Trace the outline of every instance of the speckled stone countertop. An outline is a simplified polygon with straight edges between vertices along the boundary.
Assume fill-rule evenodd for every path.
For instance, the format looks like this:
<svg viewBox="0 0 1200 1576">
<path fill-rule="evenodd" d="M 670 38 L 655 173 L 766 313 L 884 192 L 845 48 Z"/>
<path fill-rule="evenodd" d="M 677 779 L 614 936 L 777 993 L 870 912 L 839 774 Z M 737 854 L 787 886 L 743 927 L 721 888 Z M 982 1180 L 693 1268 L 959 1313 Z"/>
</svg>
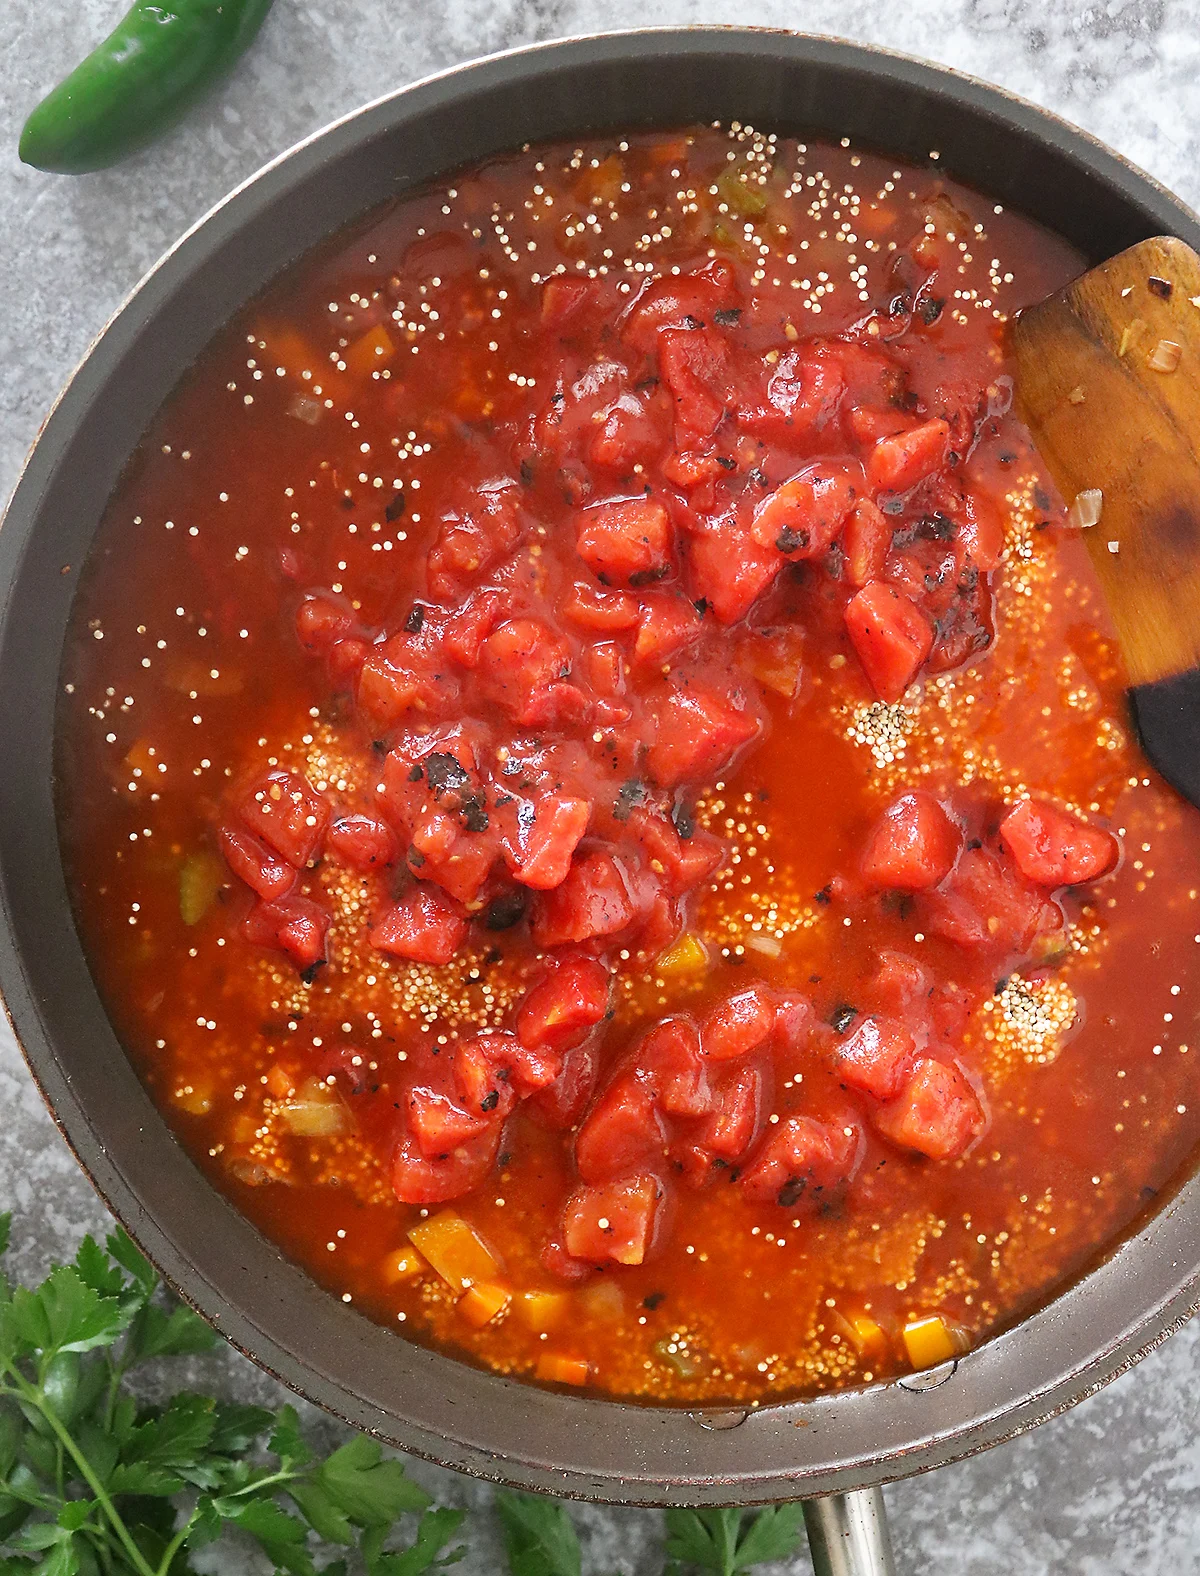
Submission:
<svg viewBox="0 0 1200 1576">
<path fill-rule="evenodd" d="M 909 0 L 902 6 L 887 0 L 617 0 L 602 8 L 572 0 L 465 0 L 446 8 L 405 0 L 279 0 L 256 49 L 223 91 L 163 144 L 116 171 L 73 181 L 22 168 L 14 151 L 26 110 L 109 29 L 124 0 L 0 0 L 0 499 L 7 496 L 27 448 L 62 382 L 122 297 L 168 244 L 225 192 L 291 143 L 366 100 L 433 70 L 495 50 L 596 28 L 712 22 L 771 25 L 835 34 L 932 58 L 1003 85 L 1079 123 L 1200 207 L 1200 0 Z M 887 1490 L 900 1572 L 958 1575 L 1183 1576 L 1200 1568 L 1200 1325 L 1193 1323 L 1130 1373 L 1067 1415 L 1000 1449 Z M 0 1203 L 16 1210 L 16 1270 L 29 1274 L 73 1248 L 80 1232 L 104 1226 L 104 1211 L 59 1138 L 6 1029 L 0 1031 Z M 655 1514 L 578 1508 L 587 1575 L 657 1576 L 662 1568 L 660 1521 Z M 501 1569 L 484 1487 L 418 1463 L 413 1471 L 442 1496 L 480 1509 L 464 1576 L 483 1576 Z M 204 1382 L 231 1392 L 269 1394 L 274 1385 L 229 1351 L 209 1360 Z M 227 1576 L 259 1568 L 230 1555 L 220 1563 Z"/>
</svg>

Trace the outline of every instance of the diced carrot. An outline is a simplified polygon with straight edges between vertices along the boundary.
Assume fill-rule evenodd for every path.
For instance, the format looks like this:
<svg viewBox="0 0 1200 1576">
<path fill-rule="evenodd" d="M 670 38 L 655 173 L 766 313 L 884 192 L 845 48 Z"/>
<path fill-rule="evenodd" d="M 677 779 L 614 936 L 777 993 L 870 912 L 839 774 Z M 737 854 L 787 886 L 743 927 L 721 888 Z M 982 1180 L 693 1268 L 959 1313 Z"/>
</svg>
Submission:
<svg viewBox="0 0 1200 1576">
<path fill-rule="evenodd" d="M 319 372 L 327 363 L 325 357 L 314 350 L 303 336 L 293 328 L 280 326 L 260 330 L 258 336 L 265 343 L 266 349 L 260 359 L 262 365 L 272 368 L 282 366 L 292 377 L 299 377 L 304 371 Z"/>
<path fill-rule="evenodd" d="M 839 1314 L 839 1321 L 851 1342 L 862 1355 L 880 1355 L 887 1346 L 887 1336 L 878 1322 L 865 1312 L 857 1311 Z"/>
<path fill-rule="evenodd" d="M 366 378 L 373 371 L 383 367 L 395 354 L 395 346 L 385 325 L 379 324 L 365 333 L 345 350 L 342 356 L 348 373 L 355 378 Z"/>
<path fill-rule="evenodd" d="M 570 1292 L 532 1290 L 519 1293 L 515 1302 L 516 1309 L 530 1328 L 539 1333 L 547 1332 L 558 1325 L 566 1315 L 572 1301 Z"/>
<path fill-rule="evenodd" d="M 266 1075 L 267 1090 L 274 1099 L 287 1099 L 295 1089 L 295 1079 L 282 1065 L 274 1064 Z"/>
<path fill-rule="evenodd" d="M 547 1352 L 539 1355 L 535 1371 L 535 1377 L 544 1382 L 580 1386 L 586 1383 L 589 1375 L 589 1365 L 586 1360 Z"/>
<path fill-rule="evenodd" d="M 499 1261 L 475 1230 L 453 1210 L 446 1209 L 427 1221 L 423 1221 L 409 1230 L 410 1239 L 439 1275 L 456 1290 L 464 1291 L 472 1285 L 494 1283 L 501 1269 Z"/>
<path fill-rule="evenodd" d="M 965 1347 L 965 1342 L 960 1332 L 939 1313 L 909 1320 L 903 1329 L 903 1337 L 908 1358 L 914 1370 L 927 1369 L 957 1356 Z"/>
<path fill-rule="evenodd" d="M 458 1304 L 458 1309 L 469 1324 L 476 1328 L 481 1328 L 490 1322 L 506 1309 L 511 1300 L 511 1293 L 503 1284 L 493 1282 L 469 1286 Z"/>
<path fill-rule="evenodd" d="M 408 1246 L 400 1249 L 386 1257 L 383 1263 L 383 1273 L 385 1280 L 394 1283 L 415 1278 L 426 1268 L 425 1262 L 412 1246 Z"/>
</svg>

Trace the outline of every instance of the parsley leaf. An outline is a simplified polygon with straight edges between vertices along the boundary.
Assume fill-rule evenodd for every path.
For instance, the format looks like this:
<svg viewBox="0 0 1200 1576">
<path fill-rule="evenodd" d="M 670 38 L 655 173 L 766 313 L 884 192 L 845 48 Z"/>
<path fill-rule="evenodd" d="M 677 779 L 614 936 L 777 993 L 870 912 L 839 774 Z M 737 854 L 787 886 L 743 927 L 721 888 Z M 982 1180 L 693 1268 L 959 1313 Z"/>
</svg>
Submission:
<svg viewBox="0 0 1200 1576">
<path fill-rule="evenodd" d="M 511 1576 L 581 1576 L 581 1551 L 573 1525 L 564 1507 L 551 1499 L 501 1490 L 496 1493 L 496 1507 L 502 1523 Z"/>
<path fill-rule="evenodd" d="M 785 1559 L 797 1550 L 804 1512 L 800 1504 L 790 1504 L 757 1511 L 743 1530 L 744 1514 L 740 1509 L 693 1510 L 669 1509 L 665 1514 L 668 1535 L 667 1552 L 672 1560 L 723 1576 L 735 1576 L 755 1565 Z"/>
</svg>

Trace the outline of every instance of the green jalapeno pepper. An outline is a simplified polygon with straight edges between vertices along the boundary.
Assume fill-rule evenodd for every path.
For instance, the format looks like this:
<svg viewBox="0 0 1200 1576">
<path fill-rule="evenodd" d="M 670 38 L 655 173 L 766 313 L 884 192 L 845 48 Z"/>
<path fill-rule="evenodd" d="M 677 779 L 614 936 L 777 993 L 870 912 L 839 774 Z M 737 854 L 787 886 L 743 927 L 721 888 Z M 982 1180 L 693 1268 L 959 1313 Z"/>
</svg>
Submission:
<svg viewBox="0 0 1200 1576">
<path fill-rule="evenodd" d="M 18 148 L 23 162 L 51 172 L 82 173 L 108 167 L 148 142 L 181 117 L 191 104 L 237 61 L 254 38 L 274 0 L 138 0 L 114 31 L 33 110 L 25 125 Z"/>
</svg>

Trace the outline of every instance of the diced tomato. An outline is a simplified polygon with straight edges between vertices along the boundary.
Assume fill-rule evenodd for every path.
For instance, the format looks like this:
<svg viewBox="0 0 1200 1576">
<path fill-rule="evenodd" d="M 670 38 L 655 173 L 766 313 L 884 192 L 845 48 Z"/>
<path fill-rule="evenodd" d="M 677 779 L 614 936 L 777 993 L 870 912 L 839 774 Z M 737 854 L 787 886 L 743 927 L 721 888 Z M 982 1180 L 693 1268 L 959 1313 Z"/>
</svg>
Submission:
<svg viewBox="0 0 1200 1576">
<path fill-rule="evenodd" d="M 397 1197 L 403 1204 L 426 1205 L 447 1202 L 471 1192 L 485 1180 L 494 1165 L 501 1138 L 501 1124 L 493 1121 L 476 1136 L 461 1142 L 443 1156 L 428 1158 L 423 1155 L 413 1133 L 405 1131 L 397 1143 L 392 1160 L 392 1186 Z"/>
<path fill-rule="evenodd" d="M 649 1165 L 661 1163 L 666 1134 L 652 1088 L 632 1070 L 618 1074 L 593 1104 L 575 1139 L 575 1158 L 579 1174 L 585 1182 L 596 1182 L 630 1173 Z"/>
<path fill-rule="evenodd" d="M 846 607 L 845 622 L 853 644 L 869 680 L 879 697 L 886 702 L 899 701 L 929 653 L 933 642 L 933 630 L 926 615 L 909 600 L 884 582 L 874 580 L 858 592 Z"/>
<path fill-rule="evenodd" d="M 711 1111 L 713 1101 L 706 1066 L 701 1056 L 699 1034 L 690 1018 L 673 1017 L 665 1020 L 649 1031 L 635 1052 L 636 1063 L 645 1084 L 652 1090 L 660 1108 L 670 1115 L 680 1117 L 701 1117 Z"/>
<path fill-rule="evenodd" d="M 582 1119 L 592 1099 L 599 1073 L 597 1050 L 591 1037 L 565 1051 L 561 1068 L 553 1081 L 532 1096 L 527 1108 L 545 1125 L 557 1131 L 575 1127 Z"/>
<path fill-rule="evenodd" d="M 763 1117 L 763 1076 L 757 1068 L 743 1066 L 714 1093 L 714 1109 L 698 1130 L 696 1140 L 699 1145 L 713 1155 L 730 1162 L 740 1159 L 751 1147 L 758 1135 Z"/>
<path fill-rule="evenodd" d="M 238 805 L 240 817 L 252 831 L 293 866 L 301 869 L 314 857 L 321 844 L 330 815 L 329 806 L 301 774 L 276 768 L 253 784 Z"/>
<path fill-rule="evenodd" d="M 570 1195 L 564 1208 L 563 1235 L 567 1251 L 572 1257 L 593 1262 L 610 1261 L 626 1265 L 642 1264 L 650 1247 L 656 1213 L 663 1191 L 661 1183 L 653 1175 L 639 1175 L 597 1186 L 584 1186 Z"/>
<path fill-rule="evenodd" d="M 420 817 L 413 829 L 411 845 L 407 857 L 409 867 L 424 881 L 434 883 L 459 902 L 469 904 L 475 901 L 490 874 L 499 849 L 499 837 L 486 823 L 480 833 L 464 832 L 459 816 L 438 811 Z"/>
<path fill-rule="evenodd" d="M 845 421 L 854 440 L 862 449 L 869 450 L 883 439 L 892 437 L 915 426 L 914 422 L 903 412 L 894 407 L 875 407 L 867 405 L 854 405 L 846 412 Z"/>
<path fill-rule="evenodd" d="M 950 445 L 950 427 L 942 418 L 935 418 L 916 427 L 881 440 L 872 450 L 867 461 L 867 481 L 874 492 L 905 493 L 946 464 Z"/>
<path fill-rule="evenodd" d="M 846 555 L 845 574 L 850 584 L 862 588 L 880 575 L 892 541 L 892 530 L 885 516 L 870 499 L 862 499 L 852 509 L 843 527 L 842 544 Z"/>
<path fill-rule="evenodd" d="M 456 905 L 437 888 L 418 881 L 381 916 L 368 937 L 372 946 L 392 955 L 425 964 L 444 964 L 450 961 L 466 938 L 467 924 Z"/>
<path fill-rule="evenodd" d="M 576 515 L 576 545 L 579 555 L 605 584 L 640 585 L 662 578 L 669 572 L 672 532 L 670 519 L 662 503 L 648 496 L 597 504 Z"/>
<path fill-rule="evenodd" d="M 587 647 L 581 652 L 578 666 L 581 676 L 581 682 L 596 696 L 615 699 L 625 692 L 626 664 L 622 647 L 614 640 L 607 640 Z"/>
<path fill-rule="evenodd" d="M 492 485 L 477 490 L 472 514 L 450 514 L 445 517 L 430 549 L 426 562 L 428 588 L 432 597 L 442 600 L 457 597 L 515 546 L 521 535 L 519 492 L 516 486 Z"/>
<path fill-rule="evenodd" d="M 350 610 L 326 597 L 312 596 L 304 599 L 297 610 L 296 619 L 297 634 L 302 646 L 312 652 L 325 652 L 337 641 L 351 632 L 354 627 L 354 617 Z"/>
<path fill-rule="evenodd" d="M 645 760 L 652 779 L 663 788 L 706 779 L 726 768 L 737 751 L 759 732 L 759 722 L 752 712 L 736 708 L 724 695 L 699 681 L 677 684 L 656 708 L 656 735 Z"/>
<path fill-rule="evenodd" d="M 1038 932 L 1057 929 L 1062 923 L 1061 911 L 1046 899 L 1044 889 L 1031 884 L 1007 857 L 1001 858 L 987 848 L 967 849 L 943 887 L 920 895 L 922 929 L 968 947 L 993 947 L 998 955 L 1025 952 Z"/>
<path fill-rule="evenodd" d="M 592 288 L 588 281 L 554 275 L 543 285 L 541 301 L 541 321 L 548 328 L 559 327 L 575 314 L 588 298 Z"/>
<path fill-rule="evenodd" d="M 271 902 L 258 901 L 243 922 L 243 933 L 248 940 L 257 945 L 277 948 L 285 952 L 298 969 L 306 972 L 326 960 L 326 936 L 332 916 L 320 904 L 299 896 L 287 896 Z"/>
<path fill-rule="evenodd" d="M 697 495 L 703 488 L 708 496 L 712 494 L 710 484 L 725 473 L 726 468 L 716 454 L 696 451 L 675 451 L 661 464 L 662 473 L 667 480 L 684 492 Z M 692 498 L 693 505 L 698 504 L 698 498 Z"/>
<path fill-rule="evenodd" d="M 443 648 L 447 655 L 466 669 L 474 669 L 478 664 L 480 651 L 484 641 L 496 625 L 514 610 L 514 599 L 509 590 L 495 587 L 486 587 L 469 596 L 443 623 L 441 634 Z"/>
<path fill-rule="evenodd" d="M 743 618 L 763 592 L 773 583 L 784 561 L 773 547 L 764 549 L 744 530 L 731 520 L 712 523 L 689 537 L 686 545 L 689 587 L 694 597 L 705 604 L 720 624 L 729 626 Z"/>
<path fill-rule="evenodd" d="M 422 1155 L 430 1159 L 448 1155 L 458 1145 L 478 1135 L 486 1125 L 486 1119 L 473 1115 L 459 1106 L 444 1093 L 421 1085 L 409 1089 L 407 1100 L 408 1125 Z"/>
<path fill-rule="evenodd" d="M 888 806 L 869 834 L 861 865 L 865 879 L 876 887 L 914 891 L 937 885 L 949 873 L 957 857 L 961 839 L 959 829 L 931 793 L 917 790 L 901 796 Z"/>
<path fill-rule="evenodd" d="M 818 557 L 828 549 L 863 490 L 862 469 L 856 464 L 832 464 L 820 462 L 810 465 L 768 495 L 756 509 L 750 534 L 760 547 L 773 548 L 789 559 L 799 560 Z"/>
<path fill-rule="evenodd" d="M 835 423 L 846 388 L 842 369 L 837 360 L 827 355 L 813 355 L 810 351 L 790 350 L 778 359 L 768 382 L 765 404 L 744 406 L 739 412 L 739 426 L 787 446 L 800 444 Z"/>
<path fill-rule="evenodd" d="M 328 652 L 327 665 L 331 683 L 336 688 L 343 687 L 351 691 L 355 688 L 363 665 L 373 649 L 368 642 L 358 637 L 348 637 L 334 641 Z"/>
<path fill-rule="evenodd" d="M 695 272 L 656 279 L 637 297 L 622 327 L 622 339 L 637 349 L 647 352 L 653 349 L 659 333 L 662 329 L 693 330 L 706 326 L 718 310 L 736 308 L 738 300 L 732 269 L 722 261 L 718 260 Z"/>
<path fill-rule="evenodd" d="M 918 1054 L 917 1040 L 907 1025 L 899 1019 L 881 1014 L 862 1018 L 834 1050 L 835 1065 L 840 1079 L 852 1087 L 863 1090 L 881 1100 L 888 1100 L 895 1096 L 915 1065 Z"/>
<path fill-rule="evenodd" d="M 632 477 L 635 466 L 650 464 L 662 450 L 666 439 L 662 424 L 651 415 L 646 403 L 638 395 L 628 392 L 621 395 L 604 416 L 593 436 L 588 452 L 592 464 L 611 471 L 623 478 Z"/>
<path fill-rule="evenodd" d="M 682 838 L 672 821 L 661 815 L 640 811 L 630 821 L 651 868 L 661 875 L 665 887 L 674 896 L 680 896 L 695 888 L 721 865 L 725 850 L 721 840 L 700 828 L 693 828 L 687 838 Z"/>
<path fill-rule="evenodd" d="M 614 858 L 601 850 L 595 850 L 576 859 L 562 884 L 543 895 L 533 921 L 534 940 L 542 947 L 584 942 L 595 938 L 614 934 L 626 928 L 636 916 L 637 910 L 621 867 Z"/>
<path fill-rule="evenodd" d="M 357 686 L 357 704 L 372 726 L 386 732 L 410 716 L 419 719 L 435 717 L 452 708 L 459 693 L 458 681 L 450 675 L 437 672 L 431 666 L 428 652 L 419 647 L 406 634 L 393 637 L 381 646 L 374 646 L 360 668 Z"/>
<path fill-rule="evenodd" d="M 1014 806 L 999 824 L 1000 838 L 1025 876 L 1040 885 L 1052 888 L 1094 880 L 1111 869 L 1117 858 L 1118 844 L 1110 834 L 1048 804 L 1027 799 Z"/>
<path fill-rule="evenodd" d="M 218 844 L 231 870 L 261 898 L 268 900 L 277 899 L 290 890 L 297 878 L 297 871 L 258 838 L 241 827 L 227 825 L 220 828 L 217 835 Z"/>
<path fill-rule="evenodd" d="M 967 561 L 983 572 L 987 573 L 998 567 L 1004 547 L 1004 532 L 999 513 L 993 503 L 977 490 L 965 495 L 965 518 L 959 528 L 959 541 Z"/>
<path fill-rule="evenodd" d="M 672 395 L 675 413 L 675 439 L 677 448 L 685 451 L 698 447 L 713 434 L 723 418 L 730 389 L 727 347 L 718 333 L 701 328 L 693 330 L 664 329 L 659 336 L 659 362 L 663 380 Z"/>
<path fill-rule="evenodd" d="M 786 625 L 745 631 L 738 644 L 738 654 L 743 667 L 766 689 L 790 702 L 798 696 L 803 679 L 805 636 L 799 628 Z"/>
<path fill-rule="evenodd" d="M 595 1266 L 587 1261 L 572 1257 L 559 1239 L 555 1237 L 548 1240 L 544 1246 L 540 1255 L 540 1260 L 545 1269 L 562 1280 L 573 1283 L 581 1281 L 595 1274 Z"/>
<path fill-rule="evenodd" d="M 535 1048 L 523 1044 L 517 1035 L 507 1030 L 494 1030 L 481 1033 L 459 1043 L 453 1053 L 454 1076 L 460 1097 L 471 1112 L 485 1115 L 496 1109 L 506 1115 L 513 1097 L 525 1098 L 551 1085 L 561 1072 L 562 1054 L 548 1044 Z"/>
<path fill-rule="evenodd" d="M 561 885 L 570 871 L 575 849 L 587 830 L 591 808 L 586 800 L 552 792 L 533 802 L 531 817 L 517 816 L 515 833 L 504 840 L 505 859 L 515 878 L 523 884 L 537 890 L 549 890 Z"/>
<path fill-rule="evenodd" d="M 875 1115 L 874 1124 L 881 1134 L 899 1147 L 915 1150 L 937 1160 L 953 1159 L 962 1154 L 986 1127 L 986 1116 L 972 1087 L 956 1068 L 941 1062 L 928 1059 L 919 1062 L 899 1095 Z"/>
<path fill-rule="evenodd" d="M 849 1123 L 838 1126 L 803 1116 L 791 1116 L 770 1129 L 751 1162 L 738 1177 L 738 1186 L 747 1197 L 756 1202 L 774 1202 L 790 1210 L 803 1199 L 812 1203 L 852 1176 L 861 1148 L 861 1134 Z"/>
<path fill-rule="evenodd" d="M 616 632 L 637 627 L 642 617 L 642 610 L 638 600 L 627 592 L 610 590 L 596 590 L 583 583 L 575 582 L 562 608 L 563 617 L 578 627 L 590 631 Z"/>
<path fill-rule="evenodd" d="M 571 654 L 565 640 L 542 620 L 520 617 L 503 623 L 484 640 L 480 650 L 478 669 L 481 685 L 486 696 L 509 712 L 519 725 L 536 724 L 545 691 L 557 681 L 566 678 L 571 669 Z"/>
<path fill-rule="evenodd" d="M 641 600 L 641 615 L 633 652 L 634 663 L 647 666 L 663 663 L 694 641 L 701 633 L 701 618 L 693 603 L 680 593 L 672 591 L 644 593 Z"/>
<path fill-rule="evenodd" d="M 330 826 L 327 839 L 328 847 L 338 859 L 355 869 L 362 871 L 385 867 L 396 862 L 400 852 L 398 841 L 392 829 L 379 818 L 368 814 L 352 813 L 337 817 Z"/>
<path fill-rule="evenodd" d="M 873 997 L 885 1010 L 901 1012 L 912 1006 L 921 1004 L 929 997 L 932 987 L 929 973 L 917 960 L 906 954 L 893 949 L 883 949 L 877 955 L 877 965 L 872 987 Z"/>
<path fill-rule="evenodd" d="M 772 993 L 763 986 L 755 984 L 731 995 L 716 1005 L 706 1017 L 701 1029 L 702 1055 L 714 1061 L 724 1061 L 744 1056 L 764 1045 L 776 1028 L 776 1008 Z"/>
<path fill-rule="evenodd" d="M 609 969 L 592 957 L 577 955 L 559 958 L 553 967 L 526 995 L 517 1013 L 516 1032 L 523 1045 L 535 1049 L 547 1046 L 557 1050 L 565 1050 L 603 1020 L 608 1010 L 610 985 Z"/>
<path fill-rule="evenodd" d="M 790 1051 L 795 1051 L 806 1046 L 812 1034 L 816 1016 L 810 1000 L 799 992 L 789 991 L 776 991 L 774 1040 L 779 1046 Z"/>
</svg>

